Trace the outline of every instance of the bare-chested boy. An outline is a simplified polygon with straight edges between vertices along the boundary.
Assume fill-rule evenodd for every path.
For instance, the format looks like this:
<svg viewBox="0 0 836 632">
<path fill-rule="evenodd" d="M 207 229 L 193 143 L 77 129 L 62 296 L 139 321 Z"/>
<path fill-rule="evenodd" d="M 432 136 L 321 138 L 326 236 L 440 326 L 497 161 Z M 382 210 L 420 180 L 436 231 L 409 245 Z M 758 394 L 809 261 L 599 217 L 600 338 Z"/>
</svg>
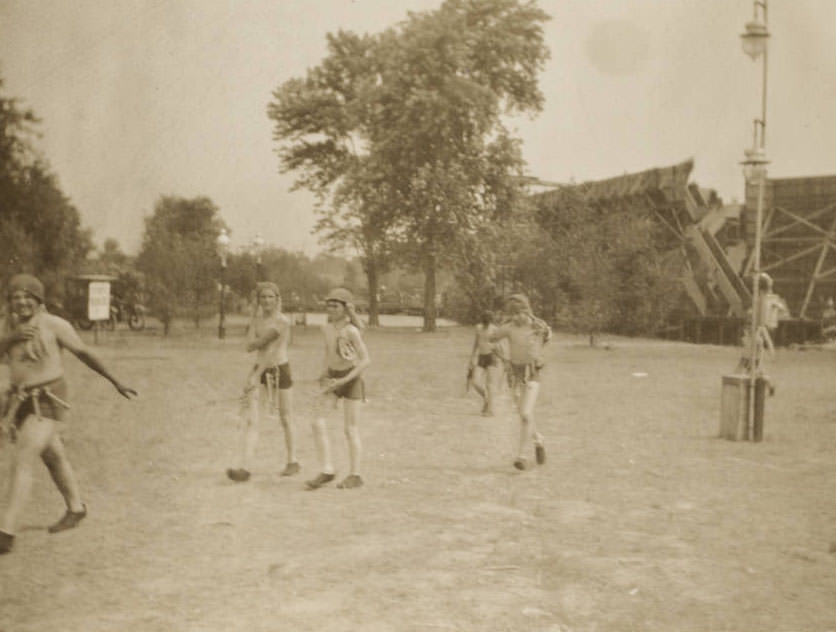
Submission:
<svg viewBox="0 0 836 632">
<path fill-rule="evenodd" d="M 325 345 L 324 369 L 320 381 L 324 390 L 321 406 L 333 406 L 338 400 L 343 399 L 344 431 L 348 445 L 349 461 L 349 474 L 336 486 L 341 489 L 360 488 L 364 483 L 359 471 L 362 449 L 357 420 L 356 402 L 364 400 L 364 384 L 362 374 L 371 362 L 360 332 L 362 325 L 355 313 L 352 294 L 347 289 L 337 288 L 326 297 L 327 322 L 322 328 Z M 335 473 L 325 419 L 319 415 L 313 422 L 313 433 L 321 467 L 320 475 L 306 482 L 306 488 L 314 490 L 335 479 Z"/>
<path fill-rule="evenodd" d="M 514 461 L 514 466 L 522 471 L 530 468 L 530 462 L 526 456 L 529 440 L 533 440 L 535 449 L 535 459 L 538 464 L 545 464 L 546 456 L 542 435 L 537 431 L 534 415 L 534 409 L 540 385 L 540 374 L 544 367 L 544 346 L 551 337 L 551 330 L 545 322 L 533 315 L 528 299 L 524 294 L 514 294 L 509 297 L 504 308 L 509 319 L 500 326 L 489 336 L 494 343 L 504 339 L 508 341 L 509 376 L 513 397 L 520 417 L 520 430 L 517 455 Z"/>
<path fill-rule="evenodd" d="M 277 408 L 284 433 L 287 462 L 280 476 L 296 475 L 300 470 L 295 451 L 295 433 L 291 417 L 292 405 L 292 381 L 288 355 L 288 348 L 291 332 L 291 321 L 281 311 L 281 297 L 277 286 L 270 282 L 259 282 L 257 286 L 257 309 L 250 326 L 246 351 L 257 352 L 256 362 L 248 375 L 244 389 L 244 432 L 242 438 L 240 467 L 227 469 L 227 475 L 232 481 L 243 482 L 249 479 L 258 439 L 260 415 L 269 413 Z"/>
<path fill-rule="evenodd" d="M 502 368 L 502 361 L 499 355 L 496 342 L 491 341 L 490 337 L 496 330 L 491 313 L 485 312 L 476 328 L 469 366 L 469 379 L 472 386 L 483 399 L 483 406 L 481 412 L 482 416 L 493 416 L 495 393 L 499 384 L 499 378 Z"/>
<path fill-rule="evenodd" d="M 117 380 L 85 345 L 69 322 L 44 310 L 44 287 L 38 279 L 28 274 L 18 274 L 10 280 L 8 291 L 9 311 L 0 345 L 0 356 L 5 357 L 9 365 L 10 389 L 0 427 L 0 440 L 7 438 L 13 440 L 15 449 L 5 507 L 0 517 L 0 553 L 8 553 L 12 548 L 17 521 L 31 492 L 34 470 L 39 459 L 45 464 L 67 507 L 64 516 L 47 530 L 53 534 L 75 527 L 87 514 L 73 469 L 68 459 L 60 433 L 69 405 L 61 352 L 66 348 L 90 368 L 109 380 L 121 395 L 129 399 L 137 393 Z"/>
</svg>

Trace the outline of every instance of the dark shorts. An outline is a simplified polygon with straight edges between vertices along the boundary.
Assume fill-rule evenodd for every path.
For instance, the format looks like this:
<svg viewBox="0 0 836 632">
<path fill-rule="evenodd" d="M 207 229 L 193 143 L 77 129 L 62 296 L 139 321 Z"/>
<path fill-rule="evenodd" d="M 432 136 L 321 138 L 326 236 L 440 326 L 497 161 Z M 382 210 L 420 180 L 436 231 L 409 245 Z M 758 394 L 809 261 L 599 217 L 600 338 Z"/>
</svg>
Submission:
<svg viewBox="0 0 836 632">
<path fill-rule="evenodd" d="M 344 398 L 354 400 L 360 400 L 365 401 L 365 391 L 364 382 L 361 375 L 331 391 L 339 398 Z M 337 370 L 328 368 L 328 378 L 339 378 L 343 377 L 351 372 L 353 368 L 342 370 Z"/>
<path fill-rule="evenodd" d="M 64 402 L 68 402 L 68 391 L 65 379 L 61 377 L 53 381 L 19 390 L 13 390 L 8 396 L 5 413 L 9 413 L 12 407 L 17 406 L 13 420 L 14 426 L 18 428 L 28 416 L 35 414 L 56 421 L 65 421 L 68 408 L 51 397 L 50 393 Z"/>
<path fill-rule="evenodd" d="M 289 364 L 287 362 L 280 365 L 270 367 L 263 372 L 260 379 L 261 384 L 268 385 L 269 379 L 273 385 L 277 385 L 279 390 L 285 390 L 291 388 L 293 384 Z"/>
<path fill-rule="evenodd" d="M 540 382 L 540 374 L 545 365 L 538 363 L 518 364 L 510 363 L 509 381 L 512 386 L 527 384 L 529 382 Z"/>
<path fill-rule="evenodd" d="M 495 353 L 490 353 L 486 354 L 478 354 L 477 365 L 482 368 L 486 368 L 498 365 L 498 359 Z"/>
</svg>

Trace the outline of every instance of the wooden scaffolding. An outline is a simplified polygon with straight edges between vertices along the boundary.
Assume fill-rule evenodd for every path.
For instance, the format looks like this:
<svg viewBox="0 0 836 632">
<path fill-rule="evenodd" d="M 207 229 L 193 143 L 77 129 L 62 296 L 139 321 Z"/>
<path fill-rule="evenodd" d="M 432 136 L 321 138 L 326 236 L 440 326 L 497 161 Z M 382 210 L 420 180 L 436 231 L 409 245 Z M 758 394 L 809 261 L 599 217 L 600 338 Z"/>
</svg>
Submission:
<svg viewBox="0 0 836 632">
<path fill-rule="evenodd" d="M 793 317 L 800 319 L 819 319 L 823 313 L 827 300 L 836 298 L 836 176 L 767 179 L 764 200 L 765 211 L 763 223 L 761 269 L 773 278 L 775 292 L 784 298 Z M 744 211 L 745 241 L 751 252 L 754 241 L 758 187 L 751 183 L 746 186 L 746 201 Z M 745 272 L 750 273 L 753 263 L 750 255 L 745 265 Z"/>
</svg>

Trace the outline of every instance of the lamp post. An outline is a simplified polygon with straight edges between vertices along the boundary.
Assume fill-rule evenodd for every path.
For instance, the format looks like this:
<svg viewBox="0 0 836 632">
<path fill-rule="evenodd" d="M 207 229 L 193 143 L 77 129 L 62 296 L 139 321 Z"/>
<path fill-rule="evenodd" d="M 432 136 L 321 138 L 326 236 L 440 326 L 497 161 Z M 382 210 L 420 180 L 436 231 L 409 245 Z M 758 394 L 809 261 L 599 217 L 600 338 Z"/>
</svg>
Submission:
<svg viewBox="0 0 836 632">
<path fill-rule="evenodd" d="M 757 387 L 760 376 L 762 347 L 761 340 L 762 315 L 760 289 L 762 227 L 767 176 L 765 145 L 766 114 L 767 64 L 767 44 L 769 36 L 767 25 L 767 0 L 755 0 L 753 4 L 754 15 L 752 20 L 746 23 L 744 32 L 741 36 L 743 51 L 754 61 L 763 60 L 762 73 L 761 117 L 754 121 L 752 148 L 744 152 L 744 176 L 747 184 L 757 185 L 757 195 L 754 244 L 751 269 L 752 273 L 752 304 L 749 343 L 749 403 L 747 431 L 747 439 L 760 440 L 762 429 L 762 420 L 757 417 L 763 413 L 763 405 L 758 406 L 757 401 L 762 394 Z"/>
<path fill-rule="evenodd" d="M 216 240 L 217 251 L 220 258 L 221 265 L 220 274 L 219 322 L 218 336 L 220 340 L 225 338 L 225 284 L 226 278 L 227 258 L 230 240 L 225 228 L 222 228 Z"/>
<path fill-rule="evenodd" d="M 255 256 L 256 262 L 256 281 L 263 281 L 264 279 L 263 271 L 262 254 L 265 242 L 261 234 L 256 234 L 252 243 L 252 250 Z"/>
</svg>

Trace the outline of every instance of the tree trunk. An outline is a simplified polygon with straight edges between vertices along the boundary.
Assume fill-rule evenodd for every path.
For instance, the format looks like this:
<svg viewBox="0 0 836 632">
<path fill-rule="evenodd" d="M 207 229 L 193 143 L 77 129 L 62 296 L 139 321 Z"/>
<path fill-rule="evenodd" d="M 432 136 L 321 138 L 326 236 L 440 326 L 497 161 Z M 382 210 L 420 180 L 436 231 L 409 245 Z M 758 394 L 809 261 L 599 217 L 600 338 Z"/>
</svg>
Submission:
<svg viewBox="0 0 836 632">
<path fill-rule="evenodd" d="M 436 305 L 435 301 L 436 291 L 436 260 L 433 254 L 429 253 L 425 255 L 424 264 L 425 281 L 424 288 L 424 311 L 423 332 L 434 332 L 436 329 Z"/>
<path fill-rule="evenodd" d="M 378 289 L 379 285 L 378 270 L 375 262 L 371 260 L 367 260 L 365 265 L 369 295 L 369 299 L 368 326 L 375 327 L 380 325 L 379 320 Z"/>
</svg>

